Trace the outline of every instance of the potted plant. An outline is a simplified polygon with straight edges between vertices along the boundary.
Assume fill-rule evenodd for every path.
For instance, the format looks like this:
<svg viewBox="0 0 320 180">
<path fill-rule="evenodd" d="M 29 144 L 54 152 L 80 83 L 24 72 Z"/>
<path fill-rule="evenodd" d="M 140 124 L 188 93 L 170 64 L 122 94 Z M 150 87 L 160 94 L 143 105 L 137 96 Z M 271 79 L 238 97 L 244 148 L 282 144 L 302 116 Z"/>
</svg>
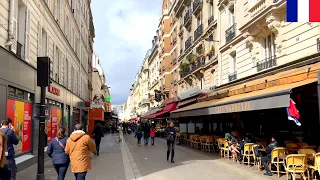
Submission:
<svg viewBox="0 0 320 180">
<path fill-rule="evenodd" d="M 197 59 L 197 55 L 195 54 L 190 54 L 187 56 L 187 60 L 192 64 L 195 63 L 196 59 Z"/>
</svg>

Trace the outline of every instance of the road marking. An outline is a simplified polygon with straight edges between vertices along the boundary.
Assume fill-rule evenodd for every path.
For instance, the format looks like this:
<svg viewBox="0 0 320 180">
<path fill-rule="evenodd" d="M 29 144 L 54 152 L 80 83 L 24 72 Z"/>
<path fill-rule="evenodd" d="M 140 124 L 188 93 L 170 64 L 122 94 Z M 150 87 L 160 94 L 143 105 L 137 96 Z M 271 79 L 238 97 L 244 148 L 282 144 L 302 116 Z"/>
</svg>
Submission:
<svg viewBox="0 0 320 180">
<path fill-rule="evenodd" d="M 126 180 L 143 180 L 143 177 L 142 177 L 140 172 L 136 164 L 128 147 L 126 143 L 124 138 L 123 137 L 122 133 L 119 133 L 122 140 L 122 142 L 120 142 L 120 147 L 122 155 L 123 162 L 126 178 Z"/>
</svg>

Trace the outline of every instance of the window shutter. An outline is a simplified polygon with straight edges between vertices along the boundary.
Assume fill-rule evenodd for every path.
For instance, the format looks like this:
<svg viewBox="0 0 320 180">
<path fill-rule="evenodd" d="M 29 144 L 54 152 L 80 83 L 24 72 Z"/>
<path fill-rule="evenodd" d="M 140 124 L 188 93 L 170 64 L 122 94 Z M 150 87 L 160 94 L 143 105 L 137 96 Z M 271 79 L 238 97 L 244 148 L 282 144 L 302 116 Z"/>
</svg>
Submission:
<svg viewBox="0 0 320 180">
<path fill-rule="evenodd" d="M 12 40 L 11 50 L 15 55 L 17 52 L 17 47 L 18 29 L 17 12 L 18 14 L 18 5 L 17 5 L 14 3 L 18 1 L 11 1 L 10 3 L 12 2 L 14 7 L 13 10 L 13 25 Z"/>
<path fill-rule="evenodd" d="M 42 56 L 41 50 L 42 51 L 41 49 L 42 43 L 41 37 L 42 39 L 42 28 L 40 24 L 40 21 L 38 24 L 38 57 Z"/>
<path fill-rule="evenodd" d="M 25 38 L 25 61 L 27 61 L 28 62 L 30 58 L 29 55 L 30 57 L 29 50 L 30 36 L 29 31 L 30 33 L 30 11 L 28 10 L 28 6 L 26 9 L 25 15 L 26 13 L 26 23 Z"/>
</svg>

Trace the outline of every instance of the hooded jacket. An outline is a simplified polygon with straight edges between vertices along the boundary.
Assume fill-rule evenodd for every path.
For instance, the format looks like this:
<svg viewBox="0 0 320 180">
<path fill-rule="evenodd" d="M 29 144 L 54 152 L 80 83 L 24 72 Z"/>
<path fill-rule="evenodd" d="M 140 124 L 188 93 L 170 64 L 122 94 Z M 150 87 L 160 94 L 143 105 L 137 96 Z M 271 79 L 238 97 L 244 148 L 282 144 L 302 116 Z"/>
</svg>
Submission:
<svg viewBox="0 0 320 180">
<path fill-rule="evenodd" d="M 73 173 L 79 173 L 88 171 L 92 168 L 90 152 L 95 153 L 96 153 L 96 149 L 94 143 L 89 135 L 85 134 L 85 132 L 81 130 L 75 130 L 70 136 L 67 141 L 67 143 L 65 149 L 66 154 L 68 154 L 70 158 L 71 165 L 71 169 Z"/>
</svg>

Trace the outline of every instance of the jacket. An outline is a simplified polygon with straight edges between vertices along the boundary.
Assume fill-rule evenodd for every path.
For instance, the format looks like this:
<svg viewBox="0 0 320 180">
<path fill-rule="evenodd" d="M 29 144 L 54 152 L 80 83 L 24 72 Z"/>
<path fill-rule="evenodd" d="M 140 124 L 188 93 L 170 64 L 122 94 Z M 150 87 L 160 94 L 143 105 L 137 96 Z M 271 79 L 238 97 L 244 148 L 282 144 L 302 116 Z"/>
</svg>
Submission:
<svg viewBox="0 0 320 180">
<path fill-rule="evenodd" d="M 6 136 L 1 130 L 0 132 L 0 168 L 3 168 L 6 163 L 6 159 L 5 152 L 7 148 L 7 142 L 6 144 L 7 140 Z"/>
<path fill-rule="evenodd" d="M 155 129 L 151 129 L 150 133 L 151 137 L 155 137 L 156 132 Z"/>
<path fill-rule="evenodd" d="M 173 127 L 167 127 L 165 130 L 165 134 L 168 142 L 170 136 L 172 136 L 175 140 L 176 136 L 176 129 Z"/>
<path fill-rule="evenodd" d="M 14 159 L 15 152 L 14 150 L 14 146 L 12 145 L 17 145 L 19 141 L 14 132 L 14 131 L 9 128 L 1 128 L 2 132 L 6 135 L 7 139 L 7 145 L 8 157 L 7 155 L 6 159 Z"/>
<path fill-rule="evenodd" d="M 56 139 L 57 138 L 53 138 L 49 144 L 47 150 L 48 156 L 52 158 L 52 163 L 55 164 L 69 164 L 70 160 L 69 161 L 69 156 L 65 153 L 65 149 L 60 145 Z M 67 142 L 68 137 L 63 137 L 65 138 L 58 139 L 61 144 L 65 147 Z"/>
<path fill-rule="evenodd" d="M 89 135 L 85 134 L 85 132 L 81 130 L 75 130 L 70 136 L 67 141 L 67 143 L 65 149 L 66 154 L 68 154 L 70 158 L 71 165 L 71 169 L 73 173 L 79 173 L 88 171 L 92 168 L 90 152 L 95 153 L 96 153 L 96 148 L 94 143 L 90 137 Z"/>
<path fill-rule="evenodd" d="M 271 155 L 272 150 L 276 148 L 278 145 L 277 141 L 275 141 L 271 143 L 266 147 L 265 151 L 268 156 L 272 156 Z"/>
<path fill-rule="evenodd" d="M 144 133 L 144 137 L 147 138 L 151 137 L 150 136 L 150 126 L 147 124 L 145 124 L 143 129 Z"/>
<path fill-rule="evenodd" d="M 101 127 L 95 127 L 92 133 L 93 134 L 95 139 L 100 139 L 104 136 L 103 131 Z"/>
</svg>

